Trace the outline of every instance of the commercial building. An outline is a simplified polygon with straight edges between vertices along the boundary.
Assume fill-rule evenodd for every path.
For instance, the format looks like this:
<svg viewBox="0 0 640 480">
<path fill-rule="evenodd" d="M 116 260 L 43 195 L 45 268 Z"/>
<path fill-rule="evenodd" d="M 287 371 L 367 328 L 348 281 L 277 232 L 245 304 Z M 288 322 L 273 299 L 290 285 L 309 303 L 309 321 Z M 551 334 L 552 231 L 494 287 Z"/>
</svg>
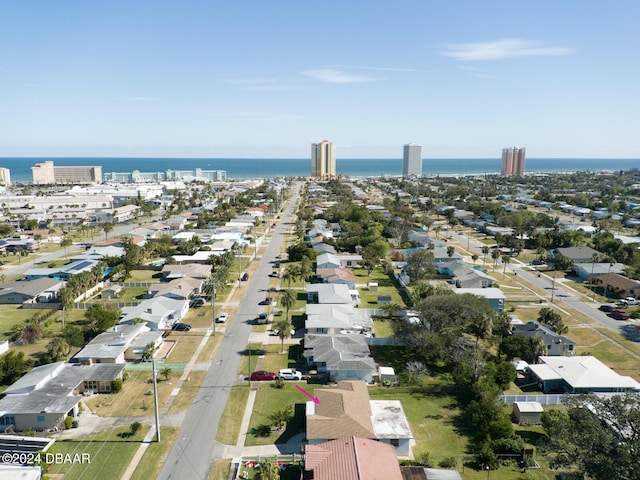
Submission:
<svg viewBox="0 0 640 480">
<path fill-rule="evenodd" d="M 312 177 L 318 177 L 323 179 L 327 179 L 336 176 L 336 166 L 335 145 L 327 140 L 324 140 L 320 143 L 313 143 L 311 151 L 311 173 Z"/>
<path fill-rule="evenodd" d="M 224 170 L 204 170 L 199 167 L 194 170 L 167 170 L 163 172 L 140 172 L 138 169 L 131 172 L 105 172 L 104 177 L 104 182 L 115 183 L 158 183 L 166 181 L 186 181 L 184 182 L 196 181 L 211 182 L 227 180 L 227 172 Z"/>
<path fill-rule="evenodd" d="M 523 176 L 525 172 L 525 148 L 515 146 L 502 149 L 501 176 Z"/>
<path fill-rule="evenodd" d="M 11 183 L 10 175 L 10 171 L 8 168 L 0 167 L 0 185 L 10 185 Z"/>
<path fill-rule="evenodd" d="M 422 176 L 422 146 L 414 143 L 404 144 L 403 155 L 403 172 L 402 170 L 403 177 L 418 176 Z"/>
<path fill-rule="evenodd" d="M 54 161 L 46 161 L 32 167 L 33 183 L 38 185 L 57 184 L 94 184 L 102 182 L 102 166 L 54 166 Z"/>
</svg>

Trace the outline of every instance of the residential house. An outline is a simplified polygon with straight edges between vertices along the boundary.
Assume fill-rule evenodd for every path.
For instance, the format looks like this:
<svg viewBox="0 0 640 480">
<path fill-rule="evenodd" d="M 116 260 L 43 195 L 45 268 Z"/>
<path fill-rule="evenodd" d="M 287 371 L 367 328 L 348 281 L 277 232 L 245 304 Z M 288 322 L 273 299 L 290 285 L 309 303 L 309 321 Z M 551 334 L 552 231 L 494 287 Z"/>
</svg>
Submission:
<svg viewBox="0 0 640 480">
<path fill-rule="evenodd" d="M 494 311 L 504 311 L 504 302 L 506 298 L 505 294 L 498 288 L 491 287 L 487 288 L 458 288 L 452 291 L 458 295 L 470 294 L 485 298 Z"/>
<path fill-rule="evenodd" d="M 370 353 L 369 347 L 364 336 L 357 334 L 346 334 L 328 335 L 306 334 L 304 341 L 304 356 L 309 367 L 315 369 L 320 373 L 327 373 L 333 381 L 350 380 L 360 380 L 369 383 L 373 383 L 373 376 L 376 371 L 376 364 Z"/>
<path fill-rule="evenodd" d="M 52 278 L 44 277 L 29 281 L 23 281 L 25 280 L 7 282 L 0 285 L 0 304 L 22 304 L 27 302 L 32 303 L 48 303 L 57 300 L 59 290 L 63 287 L 63 282 Z"/>
<path fill-rule="evenodd" d="M 355 290 L 357 279 L 351 270 L 343 268 L 321 268 L 316 270 L 316 276 L 321 279 L 323 283 L 338 284 L 346 284 L 350 290 Z"/>
<path fill-rule="evenodd" d="M 171 265 L 164 265 L 161 271 L 162 279 L 164 281 L 168 281 L 184 277 L 189 277 L 203 280 L 207 280 L 211 274 L 211 265 L 198 265 L 200 264 L 186 265 L 173 264 Z"/>
<path fill-rule="evenodd" d="M 339 381 L 337 389 L 316 389 L 314 393 L 320 403 L 306 402 L 306 434 L 309 445 L 314 445 L 329 440 L 354 436 L 373 439 L 390 444 L 395 448 L 396 455 L 402 457 L 410 457 L 413 440 L 413 436 L 400 401 L 394 400 L 385 401 L 379 400 L 370 400 L 366 382 L 360 381 Z"/>
<path fill-rule="evenodd" d="M 145 325 L 140 323 L 129 325 L 117 325 L 98 335 L 93 339 L 71 359 L 71 363 L 78 363 L 84 365 L 111 363 L 123 364 L 127 360 L 139 360 L 142 356 L 145 347 L 152 343 L 157 351 L 163 343 L 162 331 L 152 331 Z"/>
<path fill-rule="evenodd" d="M 560 255 L 569 259 L 575 264 L 580 263 L 592 263 L 593 261 L 594 255 L 601 255 L 598 251 L 590 247 L 567 247 L 563 248 L 557 248 L 548 252 L 546 257 L 551 260 L 555 257 Z"/>
<path fill-rule="evenodd" d="M 145 298 L 150 298 L 163 296 L 176 299 L 187 299 L 200 294 L 204 286 L 205 281 L 203 280 L 189 277 L 183 277 L 167 282 L 156 283 L 149 286 Z"/>
<path fill-rule="evenodd" d="M 123 222 L 134 219 L 140 214 L 141 208 L 135 205 L 126 205 L 114 209 L 111 215 L 114 222 Z"/>
<path fill-rule="evenodd" d="M 122 377 L 124 364 L 96 364 L 88 366 L 75 365 L 63 362 L 57 362 L 36 367 L 3 391 L 4 396 L 0 401 L 0 424 L 3 428 L 12 427 L 16 431 L 33 430 L 42 431 L 54 428 L 63 429 L 65 416 L 77 417 L 79 410 L 78 405 L 85 392 L 111 393 L 114 380 Z"/>
<path fill-rule="evenodd" d="M 574 356 L 570 357 L 558 356 L 540 356 L 538 364 L 529 366 L 527 372 L 530 376 L 532 382 L 535 382 L 544 393 L 569 393 L 573 394 L 584 393 L 613 392 L 640 392 L 640 384 L 630 376 L 621 376 L 594 357 L 590 356 Z"/>
<path fill-rule="evenodd" d="M 112 284 L 103 289 L 100 293 L 100 298 L 105 299 L 115 299 L 119 296 L 122 291 L 124 287 L 121 285 L 116 284 Z"/>
<path fill-rule="evenodd" d="M 596 279 L 597 284 L 606 290 L 606 296 L 612 296 L 615 298 L 623 298 L 629 296 L 640 297 L 640 281 L 634 280 L 625 276 L 615 273 L 609 273 L 598 276 Z"/>
<path fill-rule="evenodd" d="M 356 308 L 351 304 L 312 304 L 308 303 L 305 308 L 306 319 L 305 326 L 307 333 L 318 334 L 338 334 L 344 331 L 353 331 L 357 332 L 366 331 L 371 331 L 373 328 L 373 322 L 370 315 L 366 309 L 360 309 Z"/>
<path fill-rule="evenodd" d="M 319 255 L 321 255 L 325 253 L 329 253 L 334 255 L 338 254 L 334 246 L 321 242 L 317 243 L 312 243 L 311 247 L 312 247 L 315 252 Z"/>
<path fill-rule="evenodd" d="M 625 265 L 621 263 L 613 263 L 606 262 L 602 263 L 579 263 L 573 264 L 573 271 L 581 280 L 586 281 L 597 278 L 599 276 L 609 273 L 620 274 L 624 274 Z"/>
<path fill-rule="evenodd" d="M 78 260 L 57 268 L 32 268 L 27 270 L 24 275 L 25 279 L 30 281 L 41 278 L 51 278 L 59 280 L 67 280 L 72 276 L 86 271 L 90 271 L 99 264 L 99 260 Z"/>
<path fill-rule="evenodd" d="M 312 284 L 306 285 L 307 299 L 308 303 L 331 304 L 350 304 L 356 306 L 360 303 L 359 295 L 356 290 L 352 290 L 345 284 L 332 283 L 330 284 Z"/>
<path fill-rule="evenodd" d="M 189 301 L 185 299 L 176 299 L 164 296 L 160 296 L 145 300 L 136 306 L 126 307 L 122 307 L 122 313 L 119 324 L 131 324 L 138 323 L 141 319 L 152 330 L 166 330 L 171 329 L 172 325 L 180 321 L 186 314 L 189 308 Z"/>
<path fill-rule="evenodd" d="M 403 480 L 399 465 L 394 450 L 390 445 L 367 438 L 351 436 L 307 446 L 305 452 L 303 479 L 324 480 Z"/>
<path fill-rule="evenodd" d="M 553 329 L 543 324 L 536 322 L 530 322 L 523 324 L 513 324 L 511 332 L 515 335 L 520 335 L 526 337 L 531 337 L 533 336 L 541 338 L 545 348 L 545 355 L 550 356 L 564 356 L 573 355 L 576 344 L 571 338 L 557 334 Z"/>
<path fill-rule="evenodd" d="M 316 257 L 316 268 L 341 268 L 342 266 L 340 259 L 338 256 L 331 253 L 322 253 Z"/>
</svg>

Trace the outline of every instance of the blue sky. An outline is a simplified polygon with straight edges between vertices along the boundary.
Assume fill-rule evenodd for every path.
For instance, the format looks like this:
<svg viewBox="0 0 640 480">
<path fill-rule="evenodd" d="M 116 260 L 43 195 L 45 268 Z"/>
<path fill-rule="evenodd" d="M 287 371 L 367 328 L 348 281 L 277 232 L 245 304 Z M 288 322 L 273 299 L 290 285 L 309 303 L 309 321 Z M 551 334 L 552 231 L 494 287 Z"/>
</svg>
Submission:
<svg viewBox="0 0 640 480">
<path fill-rule="evenodd" d="M 381 1 L 312 1 L 122 0 L 96 1 L 58 0 L 8 1 L 0 1 L 0 156 L 151 156 L 308 158 L 311 143 L 327 139 L 336 143 L 338 158 L 399 158 L 404 143 L 422 143 L 424 158 L 498 157 L 503 146 L 526 146 L 528 157 L 567 157 L 640 158 L 640 37 L 637 26 L 640 4 L 637 0 L 595 1 L 445 1 L 441 0 Z"/>
</svg>

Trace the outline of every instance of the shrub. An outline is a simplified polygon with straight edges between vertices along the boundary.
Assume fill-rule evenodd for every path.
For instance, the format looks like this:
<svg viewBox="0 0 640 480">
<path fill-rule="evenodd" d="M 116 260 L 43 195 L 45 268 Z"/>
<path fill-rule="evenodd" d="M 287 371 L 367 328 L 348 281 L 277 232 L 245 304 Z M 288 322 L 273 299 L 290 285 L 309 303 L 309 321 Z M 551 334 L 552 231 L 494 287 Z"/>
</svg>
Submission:
<svg viewBox="0 0 640 480">
<path fill-rule="evenodd" d="M 432 468 L 434 465 L 434 463 L 429 453 L 427 452 L 423 452 L 416 457 L 417 462 L 421 465 L 428 468 Z"/>
<path fill-rule="evenodd" d="M 132 436 L 133 436 L 139 431 L 142 426 L 142 425 L 140 422 L 136 421 L 130 425 L 130 431 Z"/>
<path fill-rule="evenodd" d="M 274 386 L 272 387 L 279 389 L 283 389 L 285 385 L 285 381 L 280 377 L 277 377 L 272 385 Z"/>
<path fill-rule="evenodd" d="M 69 416 L 67 416 L 64 421 L 65 425 L 65 428 L 68 429 L 72 428 L 73 420 L 73 418 Z"/>
<path fill-rule="evenodd" d="M 453 457 L 447 457 L 440 461 L 438 465 L 442 468 L 447 469 L 452 469 L 457 467 L 457 460 Z"/>
<path fill-rule="evenodd" d="M 112 389 L 113 393 L 117 393 L 121 391 L 123 386 L 123 380 L 120 378 L 116 378 L 112 383 Z"/>
</svg>

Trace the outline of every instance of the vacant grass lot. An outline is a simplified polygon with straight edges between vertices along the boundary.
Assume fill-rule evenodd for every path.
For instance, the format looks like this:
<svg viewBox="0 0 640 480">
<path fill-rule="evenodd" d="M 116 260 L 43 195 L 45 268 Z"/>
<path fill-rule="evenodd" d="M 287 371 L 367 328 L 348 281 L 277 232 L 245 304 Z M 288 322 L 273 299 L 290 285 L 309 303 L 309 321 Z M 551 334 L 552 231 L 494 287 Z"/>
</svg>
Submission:
<svg viewBox="0 0 640 480">
<path fill-rule="evenodd" d="M 173 402 L 168 412 L 169 415 L 185 411 L 189 408 L 203 383 L 207 373 L 208 372 L 200 370 L 198 371 L 191 371 L 188 376 L 186 381 L 181 386 L 180 392 Z"/>
<path fill-rule="evenodd" d="M 266 382 L 259 385 L 246 441 L 246 446 L 259 445 L 266 445 L 285 442 L 295 434 L 302 432 L 304 420 L 304 406 L 307 398 L 294 387 L 298 382 L 286 382 L 282 389 L 273 388 L 273 382 Z M 288 406 L 293 406 L 295 413 L 294 419 L 289 422 L 283 431 L 271 431 L 269 415 Z M 259 432 L 263 431 L 269 435 L 263 435 Z"/>
<path fill-rule="evenodd" d="M 86 402 L 93 412 L 101 416 L 109 417 L 114 416 L 118 417 L 129 416 L 146 416 L 153 415 L 153 407 L 154 403 L 153 396 L 152 371 L 130 371 L 130 378 L 124 382 L 123 388 L 120 392 L 113 394 L 99 394 L 91 397 Z M 179 372 L 173 372 L 172 381 L 166 381 L 159 375 L 158 380 L 158 389 L 159 405 L 164 404 L 174 387 Z"/>
<path fill-rule="evenodd" d="M 602 341 L 606 341 L 606 337 L 605 337 L 596 330 L 590 328 L 580 327 L 574 327 L 569 329 L 567 335 L 572 339 L 581 347 L 588 348 L 593 345 L 597 343 Z"/>
<path fill-rule="evenodd" d="M 220 459 L 218 460 L 214 460 L 213 465 L 212 471 L 210 476 L 210 480 L 228 480 L 231 463 L 231 459 Z"/>
<path fill-rule="evenodd" d="M 187 332 L 172 331 L 166 338 L 169 340 L 176 341 L 176 344 L 170 353 L 167 361 L 174 363 L 185 363 L 189 361 L 205 336 L 205 332 L 195 331 L 192 330 Z"/>
<path fill-rule="evenodd" d="M 56 442 L 54 449 L 56 453 L 75 455 L 89 454 L 91 463 L 64 463 L 52 466 L 48 475 L 63 475 L 65 480 L 86 479 L 112 479 L 121 477 L 150 427 L 144 425 L 135 436 L 126 436 L 129 431 L 129 426 L 123 426 L 91 436 L 81 441 L 73 440 L 64 440 Z"/>
</svg>

